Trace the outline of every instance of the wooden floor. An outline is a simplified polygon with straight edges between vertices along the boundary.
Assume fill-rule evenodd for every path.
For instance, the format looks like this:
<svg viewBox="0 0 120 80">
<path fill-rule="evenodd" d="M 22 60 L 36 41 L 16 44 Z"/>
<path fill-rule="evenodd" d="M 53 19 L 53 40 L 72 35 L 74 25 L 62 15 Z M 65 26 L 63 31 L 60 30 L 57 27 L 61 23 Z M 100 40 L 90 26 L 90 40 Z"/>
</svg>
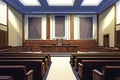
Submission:
<svg viewBox="0 0 120 80">
<path fill-rule="evenodd" d="M 56 55 L 52 55 L 51 60 L 52 62 L 48 71 L 45 76 L 43 80 L 80 80 L 78 76 L 76 71 L 72 68 L 69 62 L 70 61 L 70 57 L 67 55 L 60 55 L 62 56 Z"/>
</svg>

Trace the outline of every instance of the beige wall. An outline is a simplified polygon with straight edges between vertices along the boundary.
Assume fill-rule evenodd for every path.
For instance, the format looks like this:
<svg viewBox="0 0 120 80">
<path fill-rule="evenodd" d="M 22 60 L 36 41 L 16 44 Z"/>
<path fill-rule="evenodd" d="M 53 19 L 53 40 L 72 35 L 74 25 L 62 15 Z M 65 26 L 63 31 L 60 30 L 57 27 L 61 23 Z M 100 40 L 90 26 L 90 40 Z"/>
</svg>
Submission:
<svg viewBox="0 0 120 80">
<path fill-rule="evenodd" d="M 109 45 L 110 47 L 114 47 L 114 41 L 115 35 L 114 34 L 115 20 L 115 7 L 113 6 L 111 7 L 99 15 L 99 46 L 103 46 L 103 37 L 105 34 L 109 34 Z"/>
<path fill-rule="evenodd" d="M 7 31 L 7 25 L 1 25 L 0 23 L 0 30 Z"/>
<path fill-rule="evenodd" d="M 9 40 L 8 38 L 9 42 L 8 40 L 8 45 L 13 46 L 21 46 L 22 44 L 22 15 L 15 10 L 13 9 L 9 6 L 8 9 L 8 32 L 9 36 L 8 34 Z"/>
<path fill-rule="evenodd" d="M 7 31 L 7 5 L 4 1 L 3 3 L 3 0 L 0 0 L 0 12 L 1 10 L 0 15 L 0 30 Z"/>
<path fill-rule="evenodd" d="M 117 25 L 116 28 L 116 30 L 120 30 L 120 25 Z"/>
<path fill-rule="evenodd" d="M 0 23 L 6 25 L 7 25 L 7 4 L 2 0 L 0 0 Z"/>
</svg>

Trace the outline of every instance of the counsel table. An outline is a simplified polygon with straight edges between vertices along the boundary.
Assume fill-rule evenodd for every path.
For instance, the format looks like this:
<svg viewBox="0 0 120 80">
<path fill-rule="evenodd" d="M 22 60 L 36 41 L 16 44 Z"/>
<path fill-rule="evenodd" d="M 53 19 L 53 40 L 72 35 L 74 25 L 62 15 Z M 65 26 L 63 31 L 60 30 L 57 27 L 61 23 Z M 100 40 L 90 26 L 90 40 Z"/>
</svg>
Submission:
<svg viewBox="0 0 120 80">
<path fill-rule="evenodd" d="M 77 46 L 75 45 L 43 45 L 42 47 L 41 45 L 42 52 L 77 52 Z"/>
</svg>

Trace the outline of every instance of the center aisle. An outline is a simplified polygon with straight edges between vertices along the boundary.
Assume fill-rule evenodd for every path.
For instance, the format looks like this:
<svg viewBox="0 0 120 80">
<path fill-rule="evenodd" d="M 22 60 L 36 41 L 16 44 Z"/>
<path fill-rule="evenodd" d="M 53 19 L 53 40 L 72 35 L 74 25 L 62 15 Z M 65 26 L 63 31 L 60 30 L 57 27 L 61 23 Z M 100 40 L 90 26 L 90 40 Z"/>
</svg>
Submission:
<svg viewBox="0 0 120 80">
<path fill-rule="evenodd" d="M 70 57 L 51 57 L 51 61 L 52 61 L 50 68 L 48 72 L 48 74 L 46 78 L 46 79 L 43 80 L 80 80 L 78 79 L 77 79 L 75 74 L 74 73 L 72 68 L 69 62 L 70 61 Z"/>
</svg>

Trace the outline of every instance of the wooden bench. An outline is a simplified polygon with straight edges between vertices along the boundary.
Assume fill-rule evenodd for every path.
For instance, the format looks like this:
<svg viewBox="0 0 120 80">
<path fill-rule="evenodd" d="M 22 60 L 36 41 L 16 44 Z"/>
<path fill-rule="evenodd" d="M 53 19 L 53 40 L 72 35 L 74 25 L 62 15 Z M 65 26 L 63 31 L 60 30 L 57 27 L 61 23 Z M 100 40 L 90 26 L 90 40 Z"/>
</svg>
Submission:
<svg viewBox="0 0 120 80">
<path fill-rule="evenodd" d="M 75 57 L 77 58 L 73 60 L 75 60 L 74 62 L 75 66 L 74 67 L 77 71 L 78 69 L 78 63 L 82 63 L 82 60 L 120 60 L 120 56 L 115 57 L 107 56 L 102 57 L 98 56 L 94 57 L 89 56 L 91 57 L 87 56 L 85 57 Z"/>
<path fill-rule="evenodd" d="M 104 66 L 102 70 L 102 72 L 101 72 L 96 69 L 93 70 L 93 80 L 120 80 L 120 66 Z"/>
<path fill-rule="evenodd" d="M 24 58 L 31 57 L 38 57 L 36 58 L 41 57 L 46 57 L 48 60 L 48 64 L 52 63 L 51 62 L 51 58 L 49 53 L 45 53 L 35 52 L 11 52 L 13 53 L 9 52 L 0 52 L 0 57 L 26 57 Z"/>
<path fill-rule="evenodd" d="M 120 57 L 120 52 L 80 52 L 78 53 L 72 53 L 70 57 L 70 62 L 73 67 L 75 66 L 74 60 L 75 62 L 76 57 Z"/>
<path fill-rule="evenodd" d="M 24 47 L 20 46 L 13 47 L 11 46 L 7 46 L 9 47 L 4 47 L 0 49 L 0 52 L 20 52 L 25 51 Z"/>
<path fill-rule="evenodd" d="M 0 50 L 3 49 L 7 49 L 13 47 L 11 46 L 0 46 Z"/>
<path fill-rule="evenodd" d="M 26 71 L 26 66 L 22 65 L 3 65 L 1 66 L 0 64 L 0 75 L 10 75 L 14 77 L 14 80 L 34 80 L 32 79 L 33 77 L 33 70 Z M 8 78 L 6 77 L 1 77 L 4 78 Z"/>
<path fill-rule="evenodd" d="M 45 57 L 0 57 L 0 60 L 42 60 L 45 64 L 45 70 L 47 70 L 49 65 L 48 63 L 48 59 Z"/>
<path fill-rule="evenodd" d="M 43 61 L 45 64 L 45 72 L 48 68 L 50 63 L 51 63 L 51 59 L 50 54 L 46 53 L 32 52 L 16 52 L 12 53 L 6 52 L 2 52 L 4 53 L 0 53 L 0 60 L 43 60 Z"/>
<path fill-rule="evenodd" d="M 0 60 L 0 65 L 24 65 L 28 68 L 25 69 L 28 71 L 32 69 L 33 70 L 34 70 L 33 76 L 33 80 L 42 80 L 44 76 L 45 72 L 45 65 L 42 60 Z"/>
<path fill-rule="evenodd" d="M 5 76 L 0 76 L 0 80 L 13 80 L 13 77 L 11 76 L 7 76 L 3 75 Z"/>
<path fill-rule="evenodd" d="M 103 66 L 108 65 L 120 65 L 120 60 L 82 60 L 82 63 L 78 63 L 78 74 L 81 80 L 92 80 L 93 79 L 92 76 L 92 71 L 93 69 L 97 69 L 101 71 Z"/>
</svg>

